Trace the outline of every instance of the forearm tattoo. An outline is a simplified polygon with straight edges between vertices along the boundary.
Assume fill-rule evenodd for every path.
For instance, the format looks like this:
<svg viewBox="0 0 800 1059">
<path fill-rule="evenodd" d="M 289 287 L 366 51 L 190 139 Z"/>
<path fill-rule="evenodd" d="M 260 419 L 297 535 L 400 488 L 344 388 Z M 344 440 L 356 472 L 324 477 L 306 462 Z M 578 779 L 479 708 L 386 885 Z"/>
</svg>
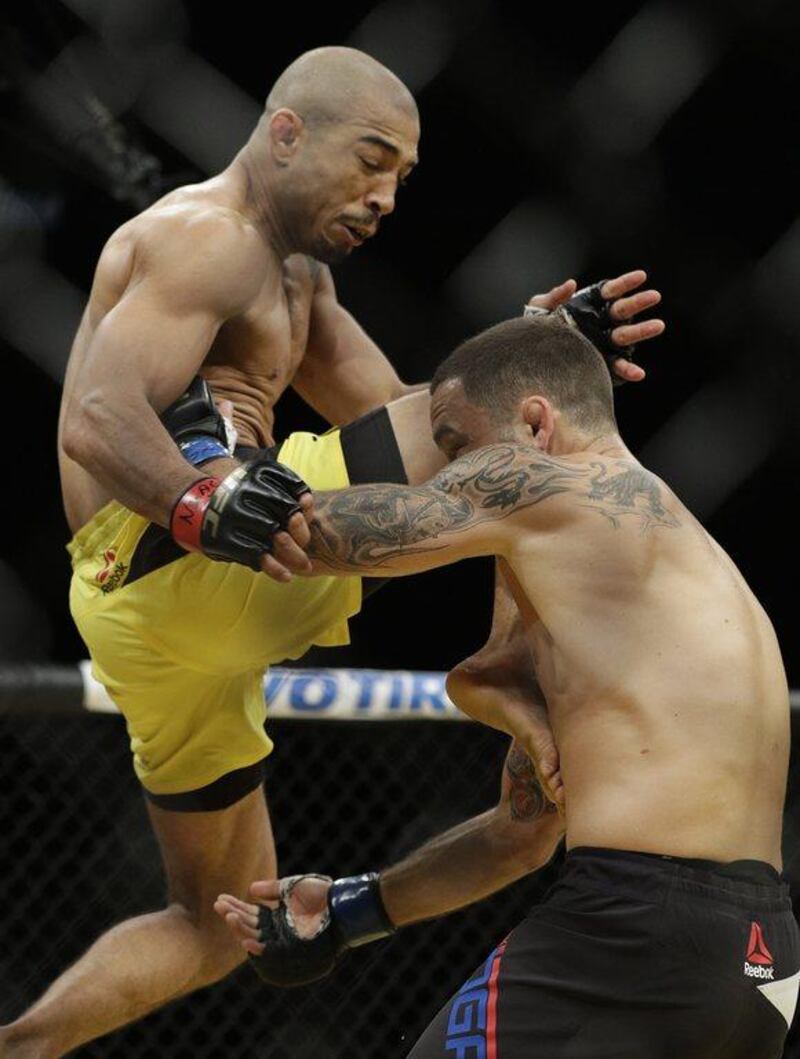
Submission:
<svg viewBox="0 0 800 1059">
<path fill-rule="evenodd" d="M 499 519 L 561 493 L 573 492 L 577 502 L 598 512 L 617 528 L 625 515 L 638 519 L 642 533 L 654 527 L 677 527 L 679 522 L 663 503 L 661 483 L 642 467 L 621 459 L 611 464 L 597 462 L 577 464 L 543 455 L 530 447 L 496 443 L 459 458 L 423 486 L 412 487 L 389 484 L 376 484 L 317 494 L 309 554 L 335 568 L 365 568 L 388 563 L 397 556 L 436 551 L 447 545 L 446 537 L 486 521 Z"/>
<path fill-rule="evenodd" d="M 519 821 L 527 821 L 536 820 L 546 813 L 555 811 L 556 807 L 546 798 L 530 758 L 516 743 L 510 750 L 506 763 L 506 770 L 510 783 L 510 811 L 512 819 Z"/>
</svg>

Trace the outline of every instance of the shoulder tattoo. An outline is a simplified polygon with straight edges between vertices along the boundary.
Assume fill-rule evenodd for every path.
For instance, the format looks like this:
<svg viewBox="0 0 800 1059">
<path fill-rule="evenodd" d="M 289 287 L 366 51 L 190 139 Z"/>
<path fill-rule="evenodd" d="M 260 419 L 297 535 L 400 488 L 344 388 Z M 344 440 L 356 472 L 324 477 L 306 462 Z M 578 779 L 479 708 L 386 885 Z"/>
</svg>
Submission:
<svg viewBox="0 0 800 1059">
<path fill-rule="evenodd" d="M 336 567 L 368 567 L 403 554 L 434 551 L 444 546 L 443 538 L 485 521 L 501 519 L 520 509 L 533 506 L 561 493 L 572 493 L 576 503 L 596 511 L 618 529 L 624 517 L 635 519 L 642 533 L 654 528 L 675 528 L 681 523 L 664 505 L 661 482 L 640 465 L 624 460 L 578 464 L 541 454 L 530 447 L 510 444 L 493 444 L 459 458 L 424 485 L 411 487 L 392 484 L 373 484 L 318 495 L 309 553 Z"/>
</svg>

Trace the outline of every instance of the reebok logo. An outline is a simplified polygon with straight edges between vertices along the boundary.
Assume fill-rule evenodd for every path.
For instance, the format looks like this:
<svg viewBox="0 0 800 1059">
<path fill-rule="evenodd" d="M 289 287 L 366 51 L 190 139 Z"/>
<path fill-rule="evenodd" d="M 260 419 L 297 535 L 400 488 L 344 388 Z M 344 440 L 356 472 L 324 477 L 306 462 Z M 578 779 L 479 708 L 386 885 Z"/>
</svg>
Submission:
<svg viewBox="0 0 800 1059">
<path fill-rule="evenodd" d="M 112 592 L 122 583 L 128 568 L 123 562 L 116 562 L 116 551 L 108 548 L 103 554 L 105 565 L 96 575 L 96 580 L 100 586 L 101 591 L 105 594 Z"/>
<path fill-rule="evenodd" d="M 96 580 L 102 585 L 107 579 L 116 560 L 116 551 L 113 549 L 109 549 L 103 552 L 103 557 L 105 564 L 103 568 L 96 574 Z"/>
<path fill-rule="evenodd" d="M 743 971 L 747 977 L 774 980 L 773 958 L 765 942 L 761 926 L 756 922 L 752 922 Z"/>
</svg>

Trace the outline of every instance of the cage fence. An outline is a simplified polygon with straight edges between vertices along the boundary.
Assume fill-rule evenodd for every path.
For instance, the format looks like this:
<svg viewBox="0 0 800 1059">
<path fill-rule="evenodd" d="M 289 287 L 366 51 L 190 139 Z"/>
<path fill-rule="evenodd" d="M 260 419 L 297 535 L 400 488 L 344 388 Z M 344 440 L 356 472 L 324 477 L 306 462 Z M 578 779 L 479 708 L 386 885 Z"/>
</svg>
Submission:
<svg viewBox="0 0 800 1059">
<path fill-rule="evenodd" d="M 3 943 L 0 947 L 0 1021 L 8 1021 L 21 1011 L 104 930 L 128 917 L 164 906 L 164 886 L 158 851 L 130 762 L 124 723 L 112 713 L 84 670 L 0 670 L 0 739 L 3 793 L 0 819 L 6 855 L 2 881 Z M 394 861 L 426 839 L 495 803 L 506 742 L 503 736 L 476 724 L 462 723 L 444 696 L 442 674 L 297 673 L 272 676 L 273 717 L 267 724 L 276 746 L 268 765 L 267 791 L 282 875 L 314 870 L 337 876 L 374 869 Z M 390 939 L 353 951 L 328 980 L 289 992 L 265 988 L 247 965 L 216 985 L 176 1001 L 141 1021 L 74 1052 L 85 1059 L 179 1059 L 232 1056 L 269 1059 L 401 1059 L 448 997 L 549 886 L 558 868 L 559 857 L 544 870 L 457 914 L 402 930 Z M 785 822 L 786 869 L 795 898 L 800 891 L 800 764 L 793 754 Z M 784 1056 L 800 1058 L 800 1041 L 793 1031 Z M 793 709 L 793 730 L 800 722 L 800 711 Z"/>
</svg>

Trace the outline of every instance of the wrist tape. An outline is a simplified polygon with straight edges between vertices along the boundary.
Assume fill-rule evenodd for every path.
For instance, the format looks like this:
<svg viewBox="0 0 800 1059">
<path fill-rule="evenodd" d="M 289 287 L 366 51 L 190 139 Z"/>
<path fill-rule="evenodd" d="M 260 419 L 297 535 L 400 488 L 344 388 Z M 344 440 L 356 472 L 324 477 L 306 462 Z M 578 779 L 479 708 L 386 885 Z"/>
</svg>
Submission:
<svg viewBox="0 0 800 1059">
<path fill-rule="evenodd" d="M 379 874 L 374 872 L 335 880 L 329 890 L 328 903 L 332 920 L 348 947 L 357 947 L 394 933 L 396 929 L 385 910 L 380 891 Z"/>
<path fill-rule="evenodd" d="M 230 454 L 227 448 L 218 439 L 202 436 L 182 441 L 179 445 L 180 453 L 189 463 L 196 466 L 208 460 L 223 457 L 228 457 Z"/>
<path fill-rule="evenodd" d="M 202 551 L 201 536 L 203 521 L 210 498 L 220 483 L 220 478 L 206 477 L 197 481 L 185 491 L 175 504 L 170 521 L 170 528 L 173 538 L 186 549 L 192 551 Z"/>
</svg>

